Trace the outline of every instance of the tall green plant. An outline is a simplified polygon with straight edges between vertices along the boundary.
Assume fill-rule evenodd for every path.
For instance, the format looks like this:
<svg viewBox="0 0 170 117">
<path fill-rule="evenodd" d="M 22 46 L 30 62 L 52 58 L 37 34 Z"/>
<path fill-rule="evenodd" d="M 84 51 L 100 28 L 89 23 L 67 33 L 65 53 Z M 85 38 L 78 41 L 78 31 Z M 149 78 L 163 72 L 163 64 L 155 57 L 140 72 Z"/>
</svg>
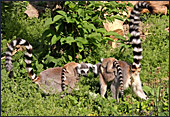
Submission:
<svg viewBox="0 0 170 117">
<path fill-rule="evenodd" d="M 107 2 L 107 3 L 99 1 L 66 1 L 63 7 L 64 10 L 56 10 L 57 14 L 54 18 L 50 18 L 46 20 L 45 25 L 52 25 L 55 27 L 55 31 L 50 29 L 46 30 L 43 35 L 46 38 L 50 38 L 50 45 L 55 45 L 53 44 L 59 43 L 60 47 L 64 50 L 65 56 L 68 61 L 72 61 L 72 60 L 76 61 L 81 60 L 87 57 L 91 52 L 96 52 L 93 50 L 100 49 L 103 44 L 105 46 L 108 40 L 113 41 L 109 36 L 114 35 L 120 38 L 124 39 L 123 37 L 114 32 L 107 32 L 104 28 L 103 24 L 106 20 L 110 21 L 114 21 L 116 19 L 123 20 L 123 17 L 127 17 L 120 12 L 127 11 L 125 7 L 126 6 L 128 6 L 124 3 L 121 3 L 121 4 L 114 1 Z M 76 55 L 78 55 L 78 59 L 76 59 Z"/>
</svg>

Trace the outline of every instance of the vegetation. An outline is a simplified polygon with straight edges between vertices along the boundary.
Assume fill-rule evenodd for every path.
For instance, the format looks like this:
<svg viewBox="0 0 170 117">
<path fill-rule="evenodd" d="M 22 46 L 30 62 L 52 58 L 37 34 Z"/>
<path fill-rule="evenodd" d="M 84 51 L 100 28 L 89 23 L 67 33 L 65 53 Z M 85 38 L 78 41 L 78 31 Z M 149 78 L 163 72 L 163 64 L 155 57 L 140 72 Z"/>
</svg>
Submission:
<svg viewBox="0 0 170 117">
<path fill-rule="evenodd" d="M 169 25 L 169 16 L 161 15 L 148 15 L 142 15 L 143 23 L 143 31 L 146 35 L 146 39 L 142 40 L 143 54 L 142 64 L 141 79 L 143 83 L 143 89 L 149 97 L 149 100 L 145 101 L 140 99 L 132 93 L 131 87 L 125 91 L 124 101 L 120 100 L 118 104 L 114 98 L 113 100 L 109 86 L 107 91 L 106 98 L 102 98 L 99 93 L 99 77 L 94 77 L 93 73 L 89 73 L 88 77 L 82 77 L 78 84 L 79 90 L 75 90 L 70 94 L 67 95 L 61 99 L 59 94 L 51 95 L 46 95 L 29 79 L 25 69 L 24 54 L 22 51 L 18 51 L 13 57 L 13 64 L 14 78 L 9 79 L 5 66 L 5 59 L 1 59 L 1 116 L 20 116 L 24 115 L 37 116 L 85 116 L 128 116 L 132 115 L 145 116 L 152 116 L 156 115 L 161 116 L 169 116 L 169 86 L 168 82 L 169 78 L 169 33 L 165 30 Z M 113 32 L 105 32 L 102 22 L 106 19 L 113 22 L 115 18 L 122 20 L 122 17 L 127 18 L 121 14 L 122 10 L 127 12 L 125 3 L 119 4 L 113 1 L 106 3 L 89 1 L 87 2 L 70 2 L 66 1 L 63 6 L 64 10 L 57 10 L 55 17 L 51 17 L 49 8 L 41 17 L 30 19 L 24 12 L 28 3 L 29 2 L 2 2 L 1 31 L 1 57 L 5 56 L 6 44 L 17 37 L 23 38 L 29 41 L 33 46 L 33 60 L 32 64 L 35 72 L 37 74 L 46 69 L 51 67 L 62 66 L 71 61 L 79 62 L 83 61 L 95 64 L 99 62 L 101 58 L 112 57 L 132 63 L 133 59 L 132 52 L 132 47 L 121 42 L 118 48 L 114 49 L 107 45 L 107 41 L 110 40 L 109 35 L 114 35 L 123 40 L 125 38 Z M 54 30 L 50 29 L 50 24 L 56 29 Z M 105 11 L 110 15 L 104 17 Z"/>
</svg>

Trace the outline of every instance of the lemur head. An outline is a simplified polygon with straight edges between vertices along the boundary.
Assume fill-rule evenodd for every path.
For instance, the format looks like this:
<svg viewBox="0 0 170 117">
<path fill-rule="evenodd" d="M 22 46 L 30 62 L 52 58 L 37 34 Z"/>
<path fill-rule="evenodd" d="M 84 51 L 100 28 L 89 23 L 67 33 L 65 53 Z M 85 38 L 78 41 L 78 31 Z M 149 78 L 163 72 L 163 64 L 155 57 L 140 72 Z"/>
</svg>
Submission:
<svg viewBox="0 0 170 117">
<path fill-rule="evenodd" d="M 93 71 L 95 78 L 99 73 L 99 68 L 101 65 L 100 61 L 99 63 L 98 63 L 94 65 L 92 65 L 92 68 L 91 66 L 92 69 L 92 73 Z M 101 58 L 101 63 L 103 60 L 103 58 Z"/>
<path fill-rule="evenodd" d="M 89 71 L 89 68 L 93 66 L 91 65 L 93 64 L 87 63 L 80 62 L 82 63 L 78 64 L 77 69 L 78 74 L 80 74 L 84 76 L 88 76 L 87 75 Z"/>
<path fill-rule="evenodd" d="M 94 65 L 92 65 L 92 72 L 96 75 L 100 74 L 99 73 L 99 68 L 101 64 L 100 62 Z M 103 58 L 101 58 L 101 63 L 103 60 Z"/>
<path fill-rule="evenodd" d="M 94 65 L 92 65 L 92 72 L 96 75 L 100 74 L 99 73 L 99 68 L 101 64 L 102 63 L 98 63 Z"/>
</svg>

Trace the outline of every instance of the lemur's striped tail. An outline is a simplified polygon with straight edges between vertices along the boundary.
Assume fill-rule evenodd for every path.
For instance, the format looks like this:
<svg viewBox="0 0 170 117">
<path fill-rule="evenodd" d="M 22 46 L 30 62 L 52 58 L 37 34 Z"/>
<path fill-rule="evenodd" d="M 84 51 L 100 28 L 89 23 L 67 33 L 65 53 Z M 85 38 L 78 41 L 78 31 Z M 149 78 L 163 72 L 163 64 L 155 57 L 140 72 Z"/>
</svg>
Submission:
<svg viewBox="0 0 170 117">
<path fill-rule="evenodd" d="M 16 45 L 21 45 L 26 47 L 27 52 L 25 52 L 25 59 L 26 65 L 26 69 L 30 78 L 34 81 L 35 81 L 37 77 L 36 76 L 34 72 L 33 71 L 31 63 L 32 61 L 32 47 L 29 43 L 29 42 L 23 39 L 15 39 L 17 40 L 13 40 L 9 45 L 7 48 L 6 53 L 6 68 L 9 73 L 10 71 L 9 77 L 12 77 L 13 76 L 12 67 L 13 69 L 12 60 L 12 53 L 14 49 L 14 47 L 18 46 Z"/>
<path fill-rule="evenodd" d="M 113 63 L 113 64 L 116 68 L 117 69 L 117 73 L 119 80 L 121 93 L 122 97 L 124 94 L 124 92 L 123 85 L 124 87 L 123 82 L 123 77 L 122 70 L 117 60 L 116 59 Z"/>
<path fill-rule="evenodd" d="M 65 74 L 66 70 L 65 68 L 62 69 L 62 72 L 61 83 L 62 81 L 61 86 L 62 90 L 64 91 L 66 88 L 65 82 L 66 78 Z"/>
<path fill-rule="evenodd" d="M 152 14 L 153 10 L 153 7 L 150 6 L 150 3 L 146 2 L 138 2 L 134 7 L 132 11 L 131 12 L 129 24 L 129 31 L 131 35 L 130 39 L 132 43 L 133 49 L 133 60 L 132 69 L 132 73 L 133 73 L 137 72 L 135 71 L 140 72 L 141 68 L 141 66 L 140 62 L 142 58 L 142 53 L 143 49 L 141 47 L 140 32 L 138 31 L 139 27 L 140 19 L 140 13 L 142 9 L 147 8 Z"/>
</svg>

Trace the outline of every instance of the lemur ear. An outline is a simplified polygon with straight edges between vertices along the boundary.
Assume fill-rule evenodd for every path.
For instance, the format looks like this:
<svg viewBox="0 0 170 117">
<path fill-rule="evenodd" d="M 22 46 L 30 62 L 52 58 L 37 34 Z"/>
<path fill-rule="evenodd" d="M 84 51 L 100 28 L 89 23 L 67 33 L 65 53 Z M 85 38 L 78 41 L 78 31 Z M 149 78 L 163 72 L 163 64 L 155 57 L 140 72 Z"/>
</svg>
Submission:
<svg viewBox="0 0 170 117">
<path fill-rule="evenodd" d="M 97 67 L 95 66 L 97 65 L 92 65 L 93 68 Z"/>
<path fill-rule="evenodd" d="M 85 64 L 89 67 L 87 68 L 94 66 L 90 63 L 87 63 Z"/>
<path fill-rule="evenodd" d="M 81 65 L 83 63 L 81 60 Z"/>
<path fill-rule="evenodd" d="M 103 58 L 101 58 L 101 63 L 103 60 Z"/>
<path fill-rule="evenodd" d="M 77 68 L 80 68 L 81 66 L 81 64 L 79 64 L 78 63 Z"/>
</svg>

